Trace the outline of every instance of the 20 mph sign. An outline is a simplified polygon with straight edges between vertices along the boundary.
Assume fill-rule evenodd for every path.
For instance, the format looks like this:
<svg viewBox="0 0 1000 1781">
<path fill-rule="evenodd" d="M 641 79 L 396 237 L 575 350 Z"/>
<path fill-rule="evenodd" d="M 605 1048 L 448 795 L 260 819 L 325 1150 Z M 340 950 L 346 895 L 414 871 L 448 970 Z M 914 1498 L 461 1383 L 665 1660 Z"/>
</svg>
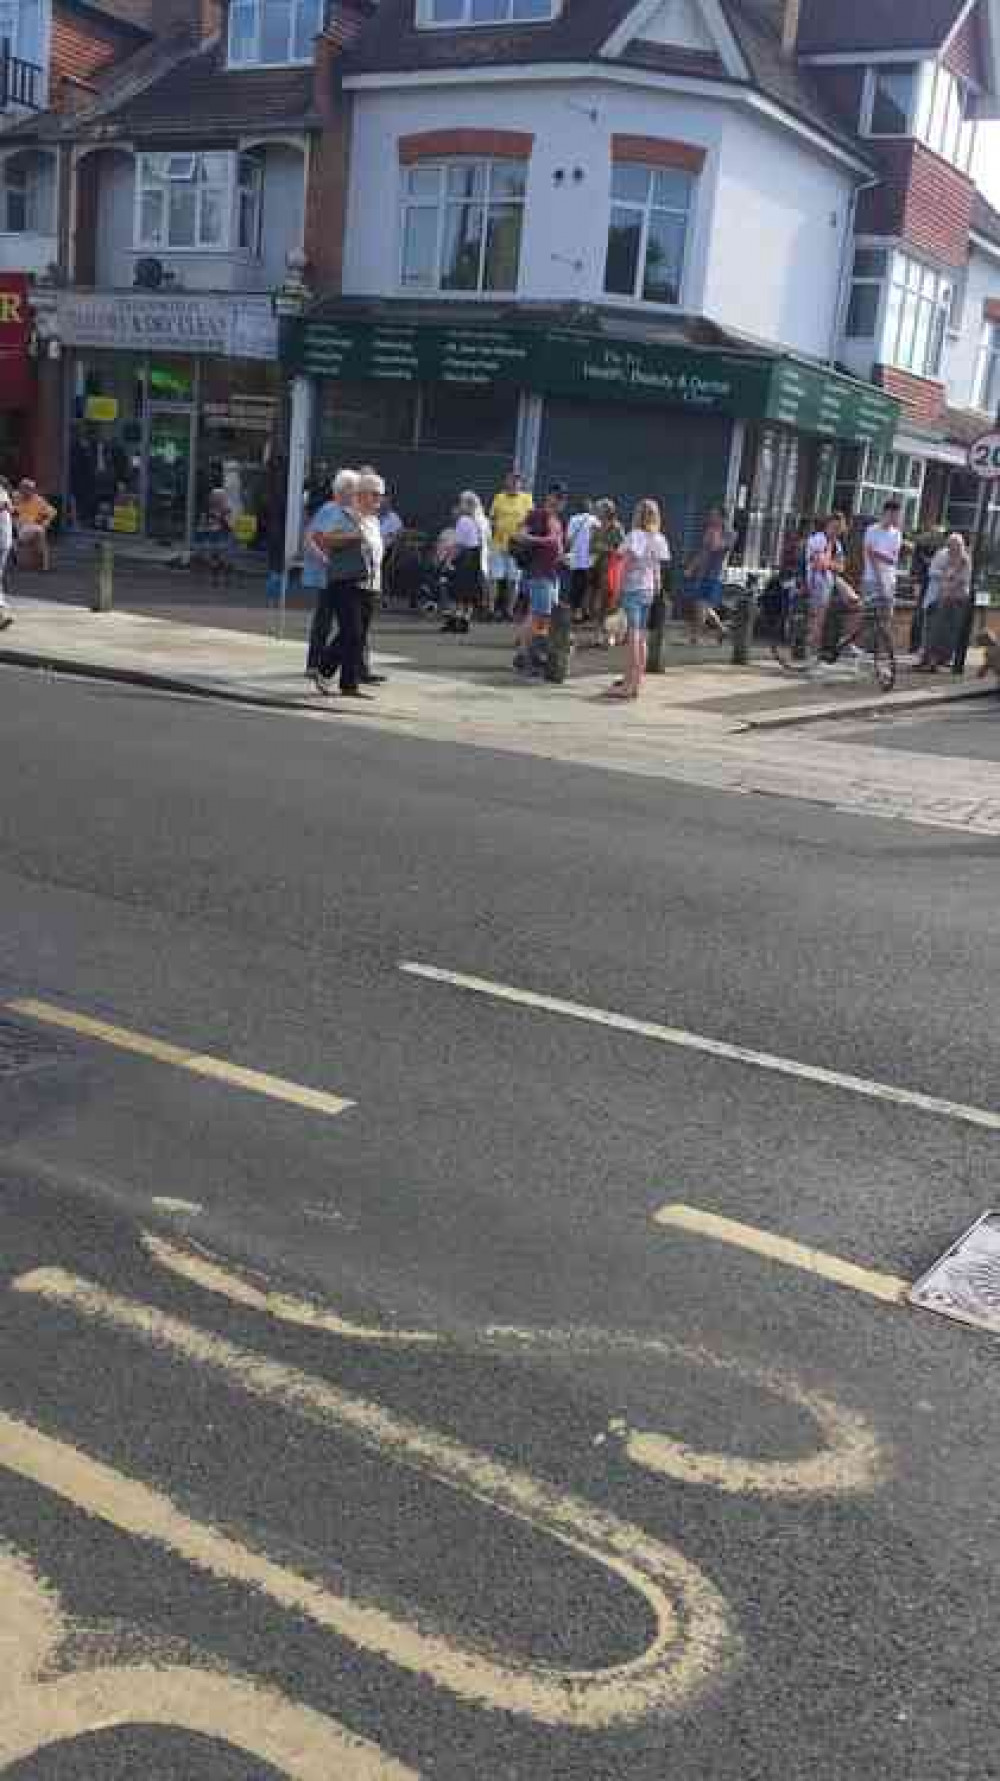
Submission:
<svg viewBox="0 0 1000 1781">
<path fill-rule="evenodd" d="M 980 437 L 969 449 L 969 469 L 982 480 L 1000 479 L 1000 431 L 995 431 Z"/>
</svg>

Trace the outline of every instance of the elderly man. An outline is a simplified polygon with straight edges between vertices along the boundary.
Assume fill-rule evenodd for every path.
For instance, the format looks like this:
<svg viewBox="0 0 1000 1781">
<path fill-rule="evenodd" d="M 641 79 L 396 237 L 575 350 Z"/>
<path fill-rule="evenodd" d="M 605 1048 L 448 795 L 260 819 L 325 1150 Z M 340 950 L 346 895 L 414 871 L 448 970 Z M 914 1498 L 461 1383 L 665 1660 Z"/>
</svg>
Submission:
<svg viewBox="0 0 1000 1781">
<path fill-rule="evenodd" d="M 28 566 L 32 559 L 36 559 L 40 570 L 47 571 L 50 565 L 49 531 L 57 516 L 57 510 L 40 494 L 34 481 L 24 478 L 19 485 L 14 505 L 17 528 L 19 559 L 22 567 Z"/>
<path fill-rule="evenodd" d="M 382 480 L 376 473 L 341 472 L 334 484 L 334 514 L 310 537 L 310 548 L 327 559 L 329 603 L 338 620 L 337 637 L 323 648 L 312 676 L 319 691 L 329 697 L 339 668 L 341 696 L 358 699 L 369 697 L 362 687 L 378 680 L 365 669 L 365 648 L 374 599 L 380 589 L 383 545 L 379 521 L 379 509 L 385 492 Z"/>
</svg>

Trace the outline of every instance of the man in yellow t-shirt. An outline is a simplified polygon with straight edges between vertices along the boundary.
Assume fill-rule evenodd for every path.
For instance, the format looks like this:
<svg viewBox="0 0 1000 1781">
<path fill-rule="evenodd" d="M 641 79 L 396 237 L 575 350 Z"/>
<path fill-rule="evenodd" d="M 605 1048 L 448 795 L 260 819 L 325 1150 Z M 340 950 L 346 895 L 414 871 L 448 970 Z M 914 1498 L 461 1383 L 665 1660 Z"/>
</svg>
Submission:
<svg viewBox="0 0 1000 1781">
<path fill-rule="evenodd" d="M 40 569 L 46 570 L 50 567 L 49 544 L 49 530 L 57 516 L 57 511 L 39 492 L 35 483 L 29 479 L 22 479 L 14 500 L 14 508 L 19 549 L 27 558 L 37 560 Z"/>
<path fill-rule="evenodd" d="M 523 530 L 527 517 L 534 507 L 534 496 L 524 489 L 522 479 L 517 469 L 512 469 L 505 478 L 503 489 L 495 495 L 490 512 L 492 535 L 490 573 L 494 588 L 494 608 L 498 617 L 510 618 L 522 572 L 510 552 L 511 539 Z"/>
</svg>

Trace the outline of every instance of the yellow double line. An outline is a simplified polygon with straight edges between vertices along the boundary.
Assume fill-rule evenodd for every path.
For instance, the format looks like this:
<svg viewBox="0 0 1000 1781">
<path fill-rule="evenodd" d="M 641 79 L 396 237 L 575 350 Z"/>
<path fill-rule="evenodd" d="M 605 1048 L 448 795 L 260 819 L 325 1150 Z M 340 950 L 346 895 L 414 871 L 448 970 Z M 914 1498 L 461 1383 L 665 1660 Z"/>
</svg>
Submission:
<svg viewBox="0 0 1000 1781">
<path fill-rule="evenodd" d="M 75 1034 L 192 1074 L 291 1105 L 303 1110 L 333 1117 L 342 1114 L 356 1104 L 348 1099 L 198 1052 L 40 1000 L 25 999 L 9 1002 L 6 1006 L 11 1013 L 40 1024 L 66 1030 Z"/>
</svg>

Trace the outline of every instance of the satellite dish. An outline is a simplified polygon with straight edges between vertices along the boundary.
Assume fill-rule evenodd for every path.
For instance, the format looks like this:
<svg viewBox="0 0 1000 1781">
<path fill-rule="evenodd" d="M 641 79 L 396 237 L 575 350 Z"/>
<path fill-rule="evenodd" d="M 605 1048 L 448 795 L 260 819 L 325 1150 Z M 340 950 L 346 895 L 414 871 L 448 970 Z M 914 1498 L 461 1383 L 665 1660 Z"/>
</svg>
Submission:
<svg viewBox="0 0 1000 1781">
<path fill-rule="evenodd" d="M 134 277 L 134 286 L 139 289 L 150 290 L 159 290 L 164 282 L 164 265 L 159 259 L 148 257 L 139 260 L 135 266 Z"/>
</svg>

